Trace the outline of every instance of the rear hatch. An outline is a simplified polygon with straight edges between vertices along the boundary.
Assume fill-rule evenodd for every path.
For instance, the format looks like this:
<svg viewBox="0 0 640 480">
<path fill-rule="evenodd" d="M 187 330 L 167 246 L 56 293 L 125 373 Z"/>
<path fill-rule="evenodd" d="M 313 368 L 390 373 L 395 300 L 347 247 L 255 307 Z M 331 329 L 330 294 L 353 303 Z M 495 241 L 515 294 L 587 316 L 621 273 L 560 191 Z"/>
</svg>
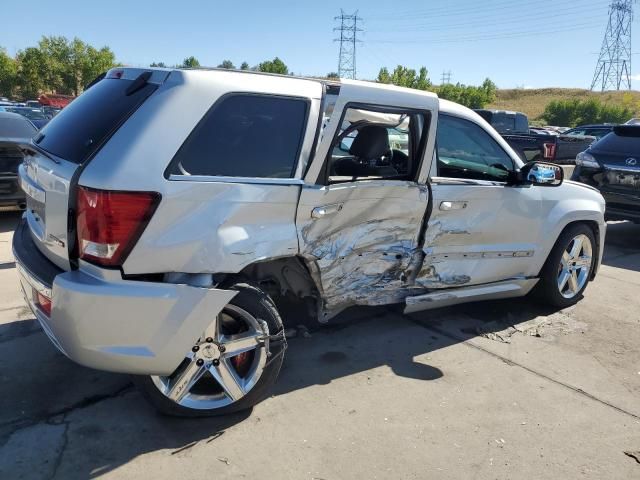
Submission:
<svg viewBox="0 0 640 480">
<path fill-rule="evenodd" d="M 601 178 L 599 187 L 604 192 L 626 195 L 640 196 L 640 126 L 619 125 L 615 127 L 613 132 L 600 139 L 596 144 L 591 147 L 590 152 L 603 167 L 604 173 Z"/>
<path fill-rule="evenodd" d="M 75 188 L 82 169 L 109 139 L 158 87 L 166 78 L 170 72 L 166 70 L 149 70 L 126 68 L 111 69 L 103 79 L 94 83 L 80 96 L 65 108 L 42 130 L 34 137 L 19 171 L 21 184 L 27 196 L 26 218 L 34 240 L 39 250 L 61 269 L 70 270 L 75 241 Z"/>
</svg>

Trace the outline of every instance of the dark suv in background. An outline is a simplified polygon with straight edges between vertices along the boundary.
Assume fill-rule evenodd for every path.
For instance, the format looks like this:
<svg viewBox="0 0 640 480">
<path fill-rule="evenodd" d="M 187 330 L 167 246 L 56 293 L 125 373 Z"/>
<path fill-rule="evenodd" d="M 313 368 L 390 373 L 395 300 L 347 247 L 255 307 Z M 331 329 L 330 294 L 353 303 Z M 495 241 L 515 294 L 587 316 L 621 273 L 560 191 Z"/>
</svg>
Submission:
<svg viewBox="0 0 640 480">
<path fill-rule="evenodd" d="M 640 224 L 640 126 L 632 125 L 620 125 L 612 127 L 611 132 L 592 145 L 585 151 L 579 154 L 576 159 L 576 166 L 571 179 L 593 186 L 598 189 L 606 200 L 606 219 L 611 220 L 630 220 Z"/>
</svg>

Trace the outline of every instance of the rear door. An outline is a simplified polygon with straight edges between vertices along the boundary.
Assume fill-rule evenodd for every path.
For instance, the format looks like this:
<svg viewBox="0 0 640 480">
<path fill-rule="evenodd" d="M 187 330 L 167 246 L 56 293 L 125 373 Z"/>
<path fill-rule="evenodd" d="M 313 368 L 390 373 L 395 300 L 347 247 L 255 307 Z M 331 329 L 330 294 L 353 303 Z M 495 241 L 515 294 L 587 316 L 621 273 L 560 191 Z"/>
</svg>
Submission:
<svg viewBox="0 0 640 480">
<path fill-rule="evenodd" d="M 411 268 L 420 264 L 423 255 L 419 248 L 423 223 L 429 204 L 429 195 L 426 179 L 434 144 L 434 127 L 437 121 L 438 99 L 434 95 L 421 92 L 344 81 L 332 114 L 301 192 L 296 220 L 301 251 L 312 271 L 319 279 L 323 292 L 325 321 L 348 306 L 386 304 L 401 301 L 409 294 L 404 287 L 410 284 Z"/>
<path fill-rule="evenodd" d="M 104 79 L 94 84 L 60 113 L 32 139 L 32 153 L 27 155 L 19 171 L 21 185 L 27 196 L 27 207 L 26 218 L 36 244 L 43 254 L 59 267 L 68 270 L 70 266 L 69 253 L 73 247 L 74 191 L 75 181 L 82 168 L 99 150 L 110 137 L 157 88 L 168 75 L 168 71 L 147 71 L 139 69 L 111 69 Z"/>
</svg>

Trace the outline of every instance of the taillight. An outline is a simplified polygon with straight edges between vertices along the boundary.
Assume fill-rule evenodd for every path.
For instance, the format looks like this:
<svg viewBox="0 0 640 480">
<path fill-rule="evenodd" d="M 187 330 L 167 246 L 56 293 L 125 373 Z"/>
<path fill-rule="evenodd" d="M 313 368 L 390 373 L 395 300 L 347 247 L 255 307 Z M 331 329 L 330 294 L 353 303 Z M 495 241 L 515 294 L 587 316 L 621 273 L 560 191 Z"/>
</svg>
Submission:
<svg viewBox="0 0 640 480">
<path fill-rule="evenodd" d="M 544 153 L 544 159 L 547 160 L 553 160 L 555 159 L 556 149 L 556 144 L 554 143 L 544 143 L 543 146 L 544 150 L 543 155 Z"/>
<path fill-rule="evenodd" d="M 34 288 L 32 290 L 32 299 L 35 304 L 38 308 L 40 310 L 44 313 L 49 317 L 51 316 L 52 306 L 52 301 L 50 298 L 39 292 Z"/>
<path fill-rule="evenodd" d="M 160 200 L 160 194 L 153 192 L 131 192 L 96 190 L 79 186 L 77 200 L 77 234 L 79 254 L 79 258 L 104 266 L 118 266 L 122 264 L 142 233 L 153 214 Z"/>
</svg>

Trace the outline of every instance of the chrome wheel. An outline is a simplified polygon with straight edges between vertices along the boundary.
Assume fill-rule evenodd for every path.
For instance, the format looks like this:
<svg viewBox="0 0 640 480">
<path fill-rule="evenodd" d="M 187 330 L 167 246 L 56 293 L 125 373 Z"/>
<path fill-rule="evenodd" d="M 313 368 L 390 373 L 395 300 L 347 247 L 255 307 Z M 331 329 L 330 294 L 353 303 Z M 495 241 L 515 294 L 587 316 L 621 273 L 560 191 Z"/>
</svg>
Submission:
<svg viewBox="0 0 640 480">
<path fill-rule="evenodd" d="M 151 376 L 153 383 L 163 395 L 181 406 L 194 409 L 214 409 L 226 406 L 241 399 L 256 385 L 263 372 L 267 357 L 262 340 L 269 334 L 266 322 L 259 320 L 240 307 L 228 304 L 201 336 L 176 371 L 171 376 Z"/>
<path fill-rule="evenodd" d="M 571 299 L 580 293 L 588 280 L 592 263 L 592 243 L 588 236 L 581 234 L 574 237 L 564 250 L 558 269 L 557 285 L 560 293 L 564 298 Z"/>
</svg>

